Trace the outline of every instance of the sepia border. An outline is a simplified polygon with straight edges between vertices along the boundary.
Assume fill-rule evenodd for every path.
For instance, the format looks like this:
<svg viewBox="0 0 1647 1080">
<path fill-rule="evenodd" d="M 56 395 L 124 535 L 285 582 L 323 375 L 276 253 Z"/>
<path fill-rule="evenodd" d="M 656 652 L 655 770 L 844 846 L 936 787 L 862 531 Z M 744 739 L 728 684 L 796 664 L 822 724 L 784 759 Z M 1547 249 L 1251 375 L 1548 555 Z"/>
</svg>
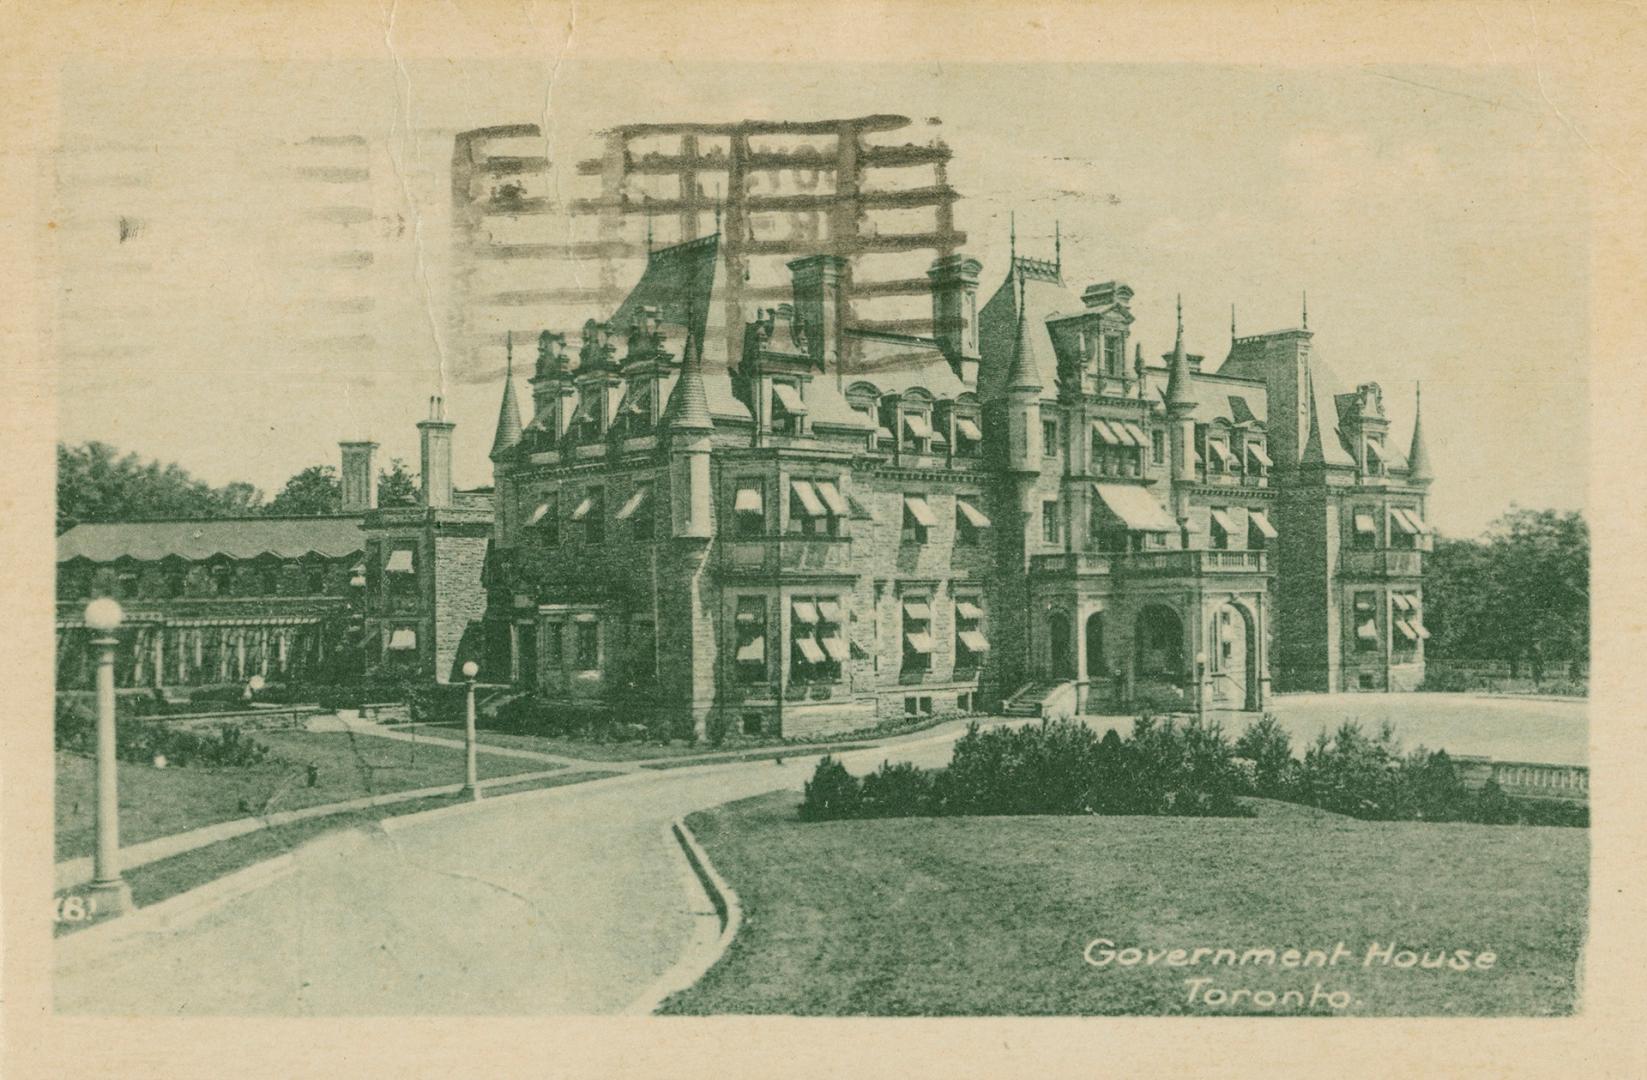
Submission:
<svg viewBox="0 0 1647 1080">
<path fill-rule="evenodd" d="M 516 1075 L 637 1077 L 1165 1075 L 1600 1076 L 1647 1076 L 1638 1003 L 1647 999 L 1644 959 L 1644 740 L 1642 666 L 1644 587 L 1643 407 L 1647 405 L 1647 367 L 1643 110 L 1647 15 L 1628 4 L 1309 3 L 1286 7 L 1249 2 L 1068 4 L 1044 2 L 629 3 L 439 2 L 140 2 L 33 4 L 0 8 L 0 342 L 0 448 L 0 549 L 5 615 L 0 681 L 9 691 L 0 724 L 0 887 L 4 1073 L 9 1077 L 147 1077 Z M 1549 109 L 1590 151 L 1571 165 L 1593 194 L 1590 518 L 1593 533 L 1592 910 L 1579 1016 L 1554 1020 L 1086 1019 L 844 1020 L 752 1019 L 98 1019 L 51 1015 L 51 768 L 52 484 L 56 419 L 50 314 L 54 303 L 44 232 L 62 61 L 95 56 L 112 65 L 194 57 L 311 60 L 533 58 L 551 66 L 567 56 L 629 64 L 682 61 L 1181 62 L 1273 65 L 1401 63 L 1532 66 Z M 1486 372 L 1506 358 L 1463 357 Z"/>
</svg>

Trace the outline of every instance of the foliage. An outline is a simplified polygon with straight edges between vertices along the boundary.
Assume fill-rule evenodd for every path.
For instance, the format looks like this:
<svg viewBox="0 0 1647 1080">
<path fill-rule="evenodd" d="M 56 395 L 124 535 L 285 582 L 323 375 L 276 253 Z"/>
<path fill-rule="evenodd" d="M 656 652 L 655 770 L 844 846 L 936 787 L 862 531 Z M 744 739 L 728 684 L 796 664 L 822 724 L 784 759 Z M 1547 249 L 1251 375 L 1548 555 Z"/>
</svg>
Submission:
<svg viewBox="0 0 1647 1080">
<path fill-rule="evenodd" d="M 312 516 L 338 513 L 341 506 L 341 484 L 335 467 L 328 465 L 314 465 L 305 468 L 287 480 L 283 487 L 267 505 L 266 512 L 272 515 L 293 516 Z"/>
<path fill-rule="evenodd" d="M 163 758 L 168 766 L 245 768 L 260 764 L 270 756 L 269 746 L 245 735 L 236 726 L 224 724 L 209 733 L 192 731 L 141 716 L 124 716 L 116 725 L 116 755 L 119 760 L 148 764 Z M 55 723 L 55 743 L 57 749 L 86 756 L 94 756 L 96 749 L 96 713 L 78 701 L 62 698 L 57 703 Z"/>
<path fill-rule="evenodd" d="M 1252 785 L 1256 794 L 1271 798 L 1286 798 L 1297 782 L 1297 764 L 1293 756 L 1290 737 L 1272 714 L 1266 714 L 1249 726 L 1235 743 L 1235 755 L 1253 763 Z"/>
<path fill-rule="evenodd" d="M 1433 635 L 1426 647 L 1427 657 L 1448 660 L 1478 659 L 1509 660 L 1518 669 L 1525 664 L 1540 681 L 1545 660 L 1587 660 L 1589 655 L 1589 605 L 1590 541 L 1587 525 L 1580 513 L 1514 509 L 1496 521 L 1481 540 L 1438 539 L 1426 561 L 1425 624 Z"/>
<path fill-rule="evenodd" d="M 858 816 L 862 793 L 859 781 L 850 775 L 843 765 L 831 756 L 827 755 L 819 761 L 812 778 L 805 783 L 800 811 L 801 820 L 816 821 L 850 819 Z"/>
<path fill-rule="evenodd" d="M 397 457 L 392 460 L 389 468 L 379 471 L 377 497 L 377 505 L 384 508 L 412 506 L 418 505 L 419 489 L 417 475 L 409 471 L 403 459 Z"/>
<path fill-rule="evenodd" d="M 142 460 L 134 453 L 121 454 L 116 448 L 96 440 L 77 446 L 57 445 L 57 530 L 59 534 L 77 523 L 152 518 L 206 518 L 243 515 L 256 512 L 262 500 L 262 492 L 246 482 L 232 482 L 218 489 L 192 476 L 178 464 Z"/>
</svg>

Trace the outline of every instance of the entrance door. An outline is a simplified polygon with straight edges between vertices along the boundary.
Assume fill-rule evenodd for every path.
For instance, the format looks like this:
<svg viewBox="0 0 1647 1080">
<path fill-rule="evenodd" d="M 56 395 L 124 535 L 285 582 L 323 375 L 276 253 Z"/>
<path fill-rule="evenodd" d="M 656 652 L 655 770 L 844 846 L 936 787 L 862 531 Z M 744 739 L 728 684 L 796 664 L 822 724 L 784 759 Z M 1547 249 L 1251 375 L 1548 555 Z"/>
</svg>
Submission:
<svg viewBox="0 0 1647 1080">
<path fill-rule="evenodd" d="M 535 623 L 523 622 L 518 625 L 519 667 L 519 684 L 526 688 L 535 688 L 537 684 L 540 659 L 537 646 L 537 627 Z"/>
<path fill-rule="evenodd" d="M 1234 709 L 1251 709 L 1255 679 L 1254 664 L 1256 659 L 1249 618 L 1243 610 L 1232 605 L 1223 605 L 1214 615 L 1214 665 L 1213 694 L 1215 702 L 1222 707 Z"/>
<path fill-rule="evenodd" d="M 1051 670 L 1051 677 L 1056 680 L 1070 680 L 1075 678 L 1075 657 L 1073 645 L 1070 617 L 1062 612 L 1054 612 L 1049 615 L 1049 635 Z"/>
<path fill-rule="evenodd" d="M 1086 623 L 1085 638 L 1086 675 L 1089 680 L 1094 681 L 1107 678 L 1110 673 L 1105 660 L 1103 635 L 1104 625 L 1103 613 L 1099 612 L 1089 616 Z"/>
</svg>

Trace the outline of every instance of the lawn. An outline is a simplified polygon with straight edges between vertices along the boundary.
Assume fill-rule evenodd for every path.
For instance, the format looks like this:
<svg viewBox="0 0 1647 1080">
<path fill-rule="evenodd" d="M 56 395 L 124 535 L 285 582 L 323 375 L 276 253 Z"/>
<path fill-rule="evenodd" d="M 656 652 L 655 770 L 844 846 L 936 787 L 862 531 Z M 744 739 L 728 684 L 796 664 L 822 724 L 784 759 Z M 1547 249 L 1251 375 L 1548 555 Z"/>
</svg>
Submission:
<svg viewBox="0 0 1647 1080">
<path fill-rule="evenodd" d="M 695 987 L 671 998 L 662 1011 L 677 1014 L 968 1015 L 1563 1015 L 1574 1011 L 1576 971 L 1586 923 L 1588 834 L 1582 829 L 1362 822 L 1287 804 L 1259 803 L 1255 819 L 1049 817 L 904 819 L 806 824 L 795 819 L 796 792 L 781 792 L 723 806 L 688 818 L 718 870 L 739 894 L 746 918 L 728 953 Z M 1363 963 L 1374 943 L 1401 950 L 1495 953 L 1491 968 L 1460 971 Z M 1099 938 L 1155 953 L 1156 964 L 1093 966 L 1083 954 Z M 1276 962 L 1214 963 L 1219 954 L 1194 950 L 1274 948 Z M 1316 966 L 1307 949 L 1330 955 L 1340 941 L 1348 954 L 1329 966 Z M 1313 966 L 1284 967 L 1288 947 L 1300 950 Z M 1208 1005 L 1206 991 L 1250 993 Z M 1191 979 L 1209 980 L 1189 1001 Z"/>
<path fill-rule="evenodd" d="M 313 818 L 264 829 L 130 869 L 124 874 L 137 907 L 146 907 L 259 862 L 282 855 L 312 838 L 330 831 L 371 826 L 388 818 L 456 805 L 464 799 L 456 794 L 423 798 Z M 617 773 L 590 771 L 566 771 L 550 777 L 487 788 L 487 799 L 604 778 Z M 59 935 L 93 924 L 64 921 L 55 927 Z M 84 887 L 66 890 L 66 894 L 84 893 Z"/>
<path fill-rule="evenodd" d="M 461 750 L 345 733 L 273 731 L 254 734 L 281 760 L 246 768 L 156 767 L 124 761 L 119 764 L 121 841 L 124 846 L 226 820 L 348 800 L 376 794 L 463 782 L 464 756 Z M 91 854 L 94 845 L 95 769 L 92 759 L 60 751 L 56 756 L 56 857 L 60 859 Z M 482 778 L 545 771 L 554 767 L 531 759 L 481 754 L 477 760 Z M 317 766 L 315 786 L 308 786 L 307 765 Z"/>
</svg>

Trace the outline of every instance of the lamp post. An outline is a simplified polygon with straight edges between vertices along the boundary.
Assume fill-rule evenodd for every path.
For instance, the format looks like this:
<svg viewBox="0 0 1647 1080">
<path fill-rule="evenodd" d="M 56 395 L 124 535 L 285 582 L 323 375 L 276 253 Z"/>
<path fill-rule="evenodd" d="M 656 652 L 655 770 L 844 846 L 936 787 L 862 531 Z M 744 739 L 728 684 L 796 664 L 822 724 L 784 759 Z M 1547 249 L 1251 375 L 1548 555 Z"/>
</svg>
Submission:
<svg viewBox="0 0 1647 1080">
<path fill-rule="evenodd" d="M 90 601 L 85 610 L 85 625 L 97 635 L 91 642 L 97 650 L 97 713 L 96 767 L 97 803 L 95 830 L 96 841 L 93 878 L 87 894 L 106 915 L 118 915 L 130 911 L 133 906 L 129 887 L 121 876 L 119 861 L 118 788 L 116 740 L 114 661 L 118 641 L 114 634 L 123 621 L 123 611 L 115 600 L 106 597 Z"/>
<path fill-rule="evenodd" d="M 462 672 L 466 680 L 466 783 L 461 795 L 473 801 L 479 801 L 482 797 L 478 782 L 476 716 L 476 678 L 479 668 L 473 660 L 463 664 Z"/>
<path fill-rule="evenodd" d="M 1196 673 L 1196 713 L 1198 718 L 1204 718 L 1206 709 L 1207 693 L 1206 677 L 1207 659 L 1205 652 L 1198 652 L 1195 657 Z"/>
</svg>

